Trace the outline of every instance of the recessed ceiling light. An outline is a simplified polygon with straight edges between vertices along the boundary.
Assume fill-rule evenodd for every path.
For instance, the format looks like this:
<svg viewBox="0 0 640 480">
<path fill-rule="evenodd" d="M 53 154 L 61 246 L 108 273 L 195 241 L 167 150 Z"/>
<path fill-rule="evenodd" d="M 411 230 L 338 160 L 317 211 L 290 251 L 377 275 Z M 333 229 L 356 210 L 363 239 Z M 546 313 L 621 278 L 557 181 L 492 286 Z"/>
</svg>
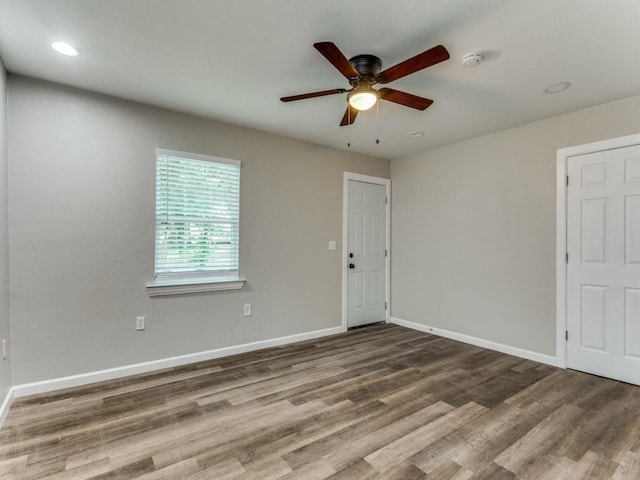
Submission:
<svg viewBox="0 0 640 480">
<path fill-rule="evenodd" d="M 80 53 L 76 48 L 71 45 L 64 42 L 53 42 L 51 45 L 52 48 L 59 53 L 68 56 L 76 56 Z"/>
<path fill-rule="evenodd" d="M 552 94 L 559 93 L 568 89 L 571 85 L 571 83 L 569 82 L 563 81 L 565 82 L 560 82 L 549 86 L 542 91 L 547 94 Z"/>
<path fill-rule="evenodd" d="M 411 138 L 418 138 L 423 136 L 425 132 L 421 131 L 412 131 L 408 133 L 408 136 Z"/>
</svg>

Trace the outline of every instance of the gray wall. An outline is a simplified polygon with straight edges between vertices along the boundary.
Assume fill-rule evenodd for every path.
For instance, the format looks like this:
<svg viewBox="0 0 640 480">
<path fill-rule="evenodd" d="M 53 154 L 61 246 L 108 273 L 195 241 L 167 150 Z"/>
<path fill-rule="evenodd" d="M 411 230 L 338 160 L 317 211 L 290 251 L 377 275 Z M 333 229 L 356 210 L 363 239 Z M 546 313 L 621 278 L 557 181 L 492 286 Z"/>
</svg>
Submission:
<svg viewBox="0 0 640 480">
<path fill-rule="evenodd" d="M 389 178 L 389 161 L 346 152 L 21 77 L 9 75 L 9 226 L 12 315 L 13 380 L 15 385 L 339 326 L 341 322 L 341 249 L 328 251 L 328 240 L 342 240 L 342 171 L 349 171 Z M 153 279 L 155 150 L 156 146 L 242 160 L 240 271 L 248 280 L 245 290 L 149 299 L 144 285 Z M 147 331 L 135 332 L 135 316 L 147 314 Z M 243 303 L 253 304 L 253 317 L 243 318 Z"/>
<path fill-rule="evenodd" d="M 6 72 L 0 59 L 0 342 L 5 339 L 9 348 L 10 338 L 10 330 L 9 281 L 9 255 L 8 232 L 8 192 L 7 169 L 7 103 Z M 2 404 L 11 385 L 11 373 L 9 356 L 4 361 L 0 359 L 0 405 Z"/>
<path fill-rule="evenodd" d="M 555 215 L 556 149 L 640 132 L 640 96 L 626 99 L 511 129 L 392 161 L 392 316 L 544 354 L 555 355 Z"/>
</svg>

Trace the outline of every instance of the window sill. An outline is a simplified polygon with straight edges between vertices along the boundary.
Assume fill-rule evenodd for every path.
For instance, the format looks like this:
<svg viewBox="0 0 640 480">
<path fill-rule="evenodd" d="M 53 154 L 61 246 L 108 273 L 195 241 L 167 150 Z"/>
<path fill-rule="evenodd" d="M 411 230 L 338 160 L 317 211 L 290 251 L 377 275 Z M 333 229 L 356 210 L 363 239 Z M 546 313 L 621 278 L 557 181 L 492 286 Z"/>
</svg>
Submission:
<svg viewBox="0 0 640 480">
<path fill-rule="evenodd" d="M 242 289 L 246 281 L 244 278 L 232 277 L 223 277 L 219 278 L 186 279 L 172 280 L 162 280 L 156 281 L 146 286 L 149 297 L 160 296 L 179 295 L 184 294 L 210 292 Z"/>
</svg>

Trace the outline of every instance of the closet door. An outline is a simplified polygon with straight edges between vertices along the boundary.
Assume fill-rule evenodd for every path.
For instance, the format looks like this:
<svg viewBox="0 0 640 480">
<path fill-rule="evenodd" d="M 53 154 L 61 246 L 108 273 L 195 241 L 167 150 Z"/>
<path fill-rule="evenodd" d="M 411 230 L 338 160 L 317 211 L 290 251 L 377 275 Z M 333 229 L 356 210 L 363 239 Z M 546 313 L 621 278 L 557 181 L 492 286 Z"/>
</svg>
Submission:
<svg viewBox="0 0 640 480">
<path fill-rule="evenodd" d="M 569 258 L 567 268 L 567 324 L 568 328 L 567 365 L 571 368 L 640 385 L 640 145 L 571 157 L 568 161 L 569 183 L 567 190 L 567 241 Z"/>
</svg>

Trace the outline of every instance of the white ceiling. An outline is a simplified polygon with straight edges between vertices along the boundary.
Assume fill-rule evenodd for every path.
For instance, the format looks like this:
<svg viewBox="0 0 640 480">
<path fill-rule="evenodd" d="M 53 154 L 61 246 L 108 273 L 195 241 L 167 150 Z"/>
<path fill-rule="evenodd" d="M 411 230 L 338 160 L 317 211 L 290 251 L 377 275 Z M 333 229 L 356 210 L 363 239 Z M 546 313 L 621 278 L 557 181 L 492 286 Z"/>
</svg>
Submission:
<svg viewBox="0 0 640 480">
<path fill-rule="evenodd" d="M 343 149 L 351 142 L 351 150 L 387 158 L 393 158 L 640 93 L 640 0 L 343 0 L 0 0 L 0 56 L 9 71 Z M 311 46 L 318 41 L 333 41 L 347 57 L 369 52 L 382 58 L 383 69 L 441 43 L 449 50 L 452 59 L 391 83 L 390 87 L 433 99 L 435 103 L 423 112 L 382 101 L 377 122 L 375 110 L 360 114 L 354 126 L 338 127 L 346 106 L 344 94 L 284 104 L 278 100 L 283 96 L 349 86 L 346 79 Z M 58 55 L 48 46 L 54 40 L 64 40 L 80 48 L 81 55 L 72 59 Z M 481 52 L 486 60 L 476 68 L 463 68 L 460 57 L 471 52 Z M 564 81 L 572 82 L 571 89 L 552 95 L 542 93 L 547 86 Z M 423 138 L 408 138 L 409 131 L 424 131 Z M 374 143 L 379 129 L 380 144 Z"/>
</svg>

